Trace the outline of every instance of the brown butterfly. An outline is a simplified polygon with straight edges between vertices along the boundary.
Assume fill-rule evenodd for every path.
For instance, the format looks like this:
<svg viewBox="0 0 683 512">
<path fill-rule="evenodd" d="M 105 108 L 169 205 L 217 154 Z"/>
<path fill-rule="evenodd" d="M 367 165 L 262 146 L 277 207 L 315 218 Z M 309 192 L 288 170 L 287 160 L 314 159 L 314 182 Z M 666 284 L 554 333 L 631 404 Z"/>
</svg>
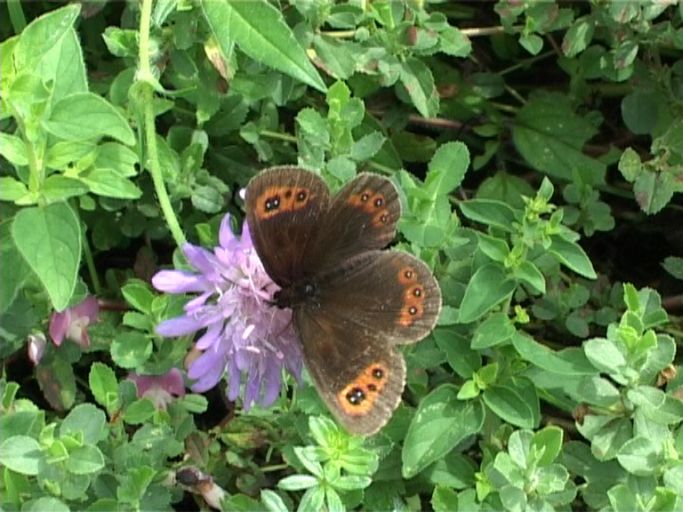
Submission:
<svg viewBox="0 0 683 512">
<path fill-rule="evenodd" d="M 388 179 L 369 173 L 360 174 L 332 197 L 324 181 L 316 174 L 297 167 L 275 167 L 263 171 L 251 180 L 246 191 L 247 220 L 255 248 L 268 274 L 281 288 L 272 299 L 279 308 L 292 308 L 295 326 L 301 339 L 306 365 L 320 394 L 338 420 L 352 433 L 367 435 L 377 432 L 388 420 L 399 403 L 405 382 L 405 361 L 395 345 L 412 343 L 424 338 L 434 327 L 441 308 L 441 292 L 437 282 L 426 265 L 412 255 L 394 250 L 381 250 L 394 239 L 401 208 L 396 188 Z"/>
</svg>

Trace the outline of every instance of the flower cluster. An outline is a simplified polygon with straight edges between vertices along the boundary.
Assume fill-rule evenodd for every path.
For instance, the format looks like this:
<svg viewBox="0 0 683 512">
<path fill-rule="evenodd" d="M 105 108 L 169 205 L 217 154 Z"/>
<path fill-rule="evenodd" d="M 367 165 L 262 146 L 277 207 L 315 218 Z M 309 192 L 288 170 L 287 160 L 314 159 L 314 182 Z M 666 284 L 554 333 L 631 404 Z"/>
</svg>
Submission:
<svg viewBox="0 0 683 512">
<path fill-rule="evenodd" d="M 240 238 L 232 234 L 228 214 L 221 223 L 218 246 L 212 252 L 197 246 L 185 244 L 182 249 L 187 261 L 197 271 L 162 270 L 153 277 L 152 284 L 160 291 L 178 294 L 192 293 L 197 295 L 185 305 L 184 315 L 161 322 L 157 327 L 157 334 L 170 337 L 188 335 L 203 330 L 194 347 L 202 353 L 188 367 L 188 376 L 195 381 L 191 387 L 193 391 L 202 392 L 214 386 L 227 371 L 228 379 L 228 399 L 235 400 L 240 394 L 242 375 L 246 374 L 243 401 L 245 410 L 257 403 L 267 407 L 277 398 L 282 382 L 282 368 L 300 380 L 302 365 L 301 350 L 292 323 L 291 310 L 278 309 L 269 302 L 278 288 L 265 271 L 253 246 L 247 223 Z"/>
</svg>

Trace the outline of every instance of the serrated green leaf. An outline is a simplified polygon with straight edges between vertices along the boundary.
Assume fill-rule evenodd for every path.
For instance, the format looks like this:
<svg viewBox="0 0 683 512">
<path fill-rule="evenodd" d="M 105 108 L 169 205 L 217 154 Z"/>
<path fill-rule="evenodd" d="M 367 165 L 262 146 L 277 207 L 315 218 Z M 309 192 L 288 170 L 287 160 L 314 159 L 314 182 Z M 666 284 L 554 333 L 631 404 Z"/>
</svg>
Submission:
<svg viewBox="0 0 683 512">
<path fill-rule="evenodd" d="M 128 145 L 133 145 L 136 140 L 133 132 L 123 115 L 110 103 L 102 97 L 92 93 L 82 92 L 68 95 L 55 104 L 52 110 L 50 119 L 44 122 L 44 126 L 51 133 L 62 140 L 85 141 L 108 136 L 120 141 Z"/>
<path fill-rule="evenodd" d="M 210 30 L 215 37 L 224 55 L 229 55 L 233 44 L 237 44 L 244 53 L 255 60 L 291 76 L 322 92 L 326 92 L 326 86 L 284 20 L 280 11 L 264 0 L 254 0 L 247 2 L 236 0 L 217 1 L 213 0 L 202 0 L 201 8 Z"/>
<path fill-rule="evenodd" d="M 41 208 L 26 208 L 18 212 L 12 224 L 12 237 L 17 248 L 25 260 L 36 274 L 47 291 L 56 310 L 61 311 L 67 307 L 74 291 L 81 255 L 81 231 L 78 219 L 72 209 L 65 203 L 57 203 Z"/>
</svg>

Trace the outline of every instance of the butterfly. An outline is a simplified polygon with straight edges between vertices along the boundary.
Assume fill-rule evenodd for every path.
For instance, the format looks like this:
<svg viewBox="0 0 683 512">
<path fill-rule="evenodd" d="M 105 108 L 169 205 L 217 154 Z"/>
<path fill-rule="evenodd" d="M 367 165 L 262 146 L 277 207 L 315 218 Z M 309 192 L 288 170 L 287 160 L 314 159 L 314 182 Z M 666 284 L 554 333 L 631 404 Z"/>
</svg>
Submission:
<svg viewBox="0 0 683 512">
<path fill-rule="evenodd" d="M 250 180 L 245 195 L 247 221 L 255 249 L 267 273 L 280 288 L 272 298 L 274 306 L 293 309 L 293 321 L 301 342 L 306 366 L 319 393 L 335 417 L 351 434 L 370 435 L 378 431 L 389 419 L 400 402 L 406 375 L 405 360 L 396 346 L 416 342 L 428 335 L 435 325 L 441 309 L 441 290 L 429 268 L 415 256 L 395 250 L 383 250 L 395 237 L 401 209 L 397 190 L 389 179 L 370 173 L 361 173 L 333 196 L 322 178 L 311 171 L 291 166 L 267 168 Z"/>
</svg>

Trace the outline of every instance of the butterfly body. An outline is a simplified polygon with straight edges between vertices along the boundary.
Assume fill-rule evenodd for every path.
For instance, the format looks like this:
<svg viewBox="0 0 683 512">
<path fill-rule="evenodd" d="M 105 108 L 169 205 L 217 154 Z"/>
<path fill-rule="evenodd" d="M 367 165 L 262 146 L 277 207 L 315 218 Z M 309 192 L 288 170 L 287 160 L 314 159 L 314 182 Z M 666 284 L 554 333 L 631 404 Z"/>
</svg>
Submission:
<svg viewBox="0 0 683 512">
<path fill-rule="evenodd" d="M 381 250 L 394 238 L 401 211 L 396 189 L 388 179 L 372 174 L 360 174 L 332 198 L 324 181 L 314 173 L 295 167 L 275 167 L 262 172 L 249 183 L 246 194 L 247 219 L 255 248 L 267 272 L 280 289 L 273 297 L 274 306 L 292 309 L 295 326 L 301 339 L 306 365 L 321 396 L 338 420 L 351 432 L 366 435 L 374 433 L 385 424 L 400 401 L 405 381 L 405 363 L 396 345 L 415 342 L 425 337 L 435 325 L 441 306 L 441 294 L 438 284 L 425 264 L 412 255 L 394 250 Z"/>
</svg>

